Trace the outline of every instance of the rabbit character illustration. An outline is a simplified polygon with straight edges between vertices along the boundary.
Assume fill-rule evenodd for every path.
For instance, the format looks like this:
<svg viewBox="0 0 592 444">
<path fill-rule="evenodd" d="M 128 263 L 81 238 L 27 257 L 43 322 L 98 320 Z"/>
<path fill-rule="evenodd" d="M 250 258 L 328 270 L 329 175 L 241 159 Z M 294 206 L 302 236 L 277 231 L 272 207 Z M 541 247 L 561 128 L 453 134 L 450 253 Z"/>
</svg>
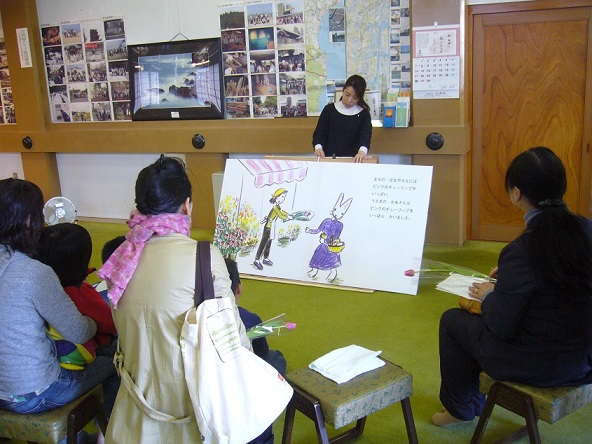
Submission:
<svg viewBox="0 0 592 444">
<path fill-rule="evenodd" d="M 310 269 L 307 274 L 312 278 L 316 277 L 319 270 L 330 270 L 326 280 L 333 283 L 337 277 L 337 267 L 341 266 L 340 252 L 344 249 L 345 245 L 339 238 L 343 229 L 343 224 L 341 220 L 348 210 L 353 200 L 354 199 L 350 198 L 344 201 L 344 194 L 341 192 L 331 212 L 331 217 L 323 220 L 317 229 L 305 228 L 306 233 L 313 234 L 321 233 L 319 239 L 320 243 L 315 250 L 309 264 Z"/>
</svg>

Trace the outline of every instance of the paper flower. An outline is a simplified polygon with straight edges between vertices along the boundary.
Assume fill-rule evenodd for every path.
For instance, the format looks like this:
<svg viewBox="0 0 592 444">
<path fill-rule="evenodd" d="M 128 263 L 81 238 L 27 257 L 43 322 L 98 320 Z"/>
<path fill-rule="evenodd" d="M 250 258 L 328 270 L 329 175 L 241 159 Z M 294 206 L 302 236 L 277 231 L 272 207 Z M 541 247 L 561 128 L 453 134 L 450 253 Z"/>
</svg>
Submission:
<svg viewBox="0 0 592 444">
<path fill-rule="evenodd" d="M 405 276 L 409 277 L 413 277 L 417 274 L 419 274 L 420 278 L 429 277 L 433 277 L 440 280 L 445 278 L 452 273 L 460 274 L 461 275 L 480 278 L 495 282 L 495 279 L 486 274 L 477 271 L 469 268 L 443 262 L 427 259 L 423 259 L 421 268 L 417 270 L 409 269 L 404 272 Z"/>
<path fill-rule="evenodd" d="M 283 328 L 284 330 L 290 331 L 296 329 L 296 324 L 292 322 L 286 322 L 284 313 L 264 322 L 256 325 L 247 330 L 247 337 L 251 340 L 272 334 L 280 335 Z"/>
</svg>

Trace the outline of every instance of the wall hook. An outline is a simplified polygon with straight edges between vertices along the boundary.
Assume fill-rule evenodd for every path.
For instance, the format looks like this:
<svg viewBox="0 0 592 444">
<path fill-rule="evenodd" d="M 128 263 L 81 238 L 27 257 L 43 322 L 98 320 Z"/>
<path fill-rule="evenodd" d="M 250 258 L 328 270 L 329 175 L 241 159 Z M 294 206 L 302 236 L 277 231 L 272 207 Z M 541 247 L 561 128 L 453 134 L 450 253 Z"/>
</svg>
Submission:
<svg viewBox="0 0 592 444">
<path fill-rule="evenodd" d="M 27 136 L 22 139 L 22 145 L 27 149 L 31 149 L 33 145 L 33 141 L 31 137 L 29 136 Z"/>
<path fill-rule="evenodd" d="M 426 138 L 426 146 L 431 150 L 436 151 L 442 148 L 444 144 L 444 138 L 440 133 L 436 132 L 431 132 Z"/>
<path fill-rule="evenodd" d="M 202 149 L 205 145 L 206 142 L 204 136 L 200 134 L 195 134 L 192 139 L 192 144 L 194 148 L 198 149 Z"/>
</svg>

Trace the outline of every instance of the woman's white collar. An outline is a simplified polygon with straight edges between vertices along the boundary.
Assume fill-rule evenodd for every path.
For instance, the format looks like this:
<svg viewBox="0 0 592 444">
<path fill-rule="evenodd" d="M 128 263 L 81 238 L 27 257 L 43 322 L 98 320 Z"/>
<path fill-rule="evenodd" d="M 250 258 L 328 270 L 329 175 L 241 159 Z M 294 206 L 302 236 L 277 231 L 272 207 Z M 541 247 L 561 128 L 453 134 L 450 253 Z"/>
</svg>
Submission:
<svg viewBox="0 0 592 444">
<path fill-rule="evenodd" d="M 337 101 L 339 102 L 335 102 L 335 107 L 338 112 L 344 115 L 355 115 L 362 111 L 363 109 L 360 105 L 356 105 L 356 106 L 350 108 L 346 108 L 342 101 Z"/>
</svg>

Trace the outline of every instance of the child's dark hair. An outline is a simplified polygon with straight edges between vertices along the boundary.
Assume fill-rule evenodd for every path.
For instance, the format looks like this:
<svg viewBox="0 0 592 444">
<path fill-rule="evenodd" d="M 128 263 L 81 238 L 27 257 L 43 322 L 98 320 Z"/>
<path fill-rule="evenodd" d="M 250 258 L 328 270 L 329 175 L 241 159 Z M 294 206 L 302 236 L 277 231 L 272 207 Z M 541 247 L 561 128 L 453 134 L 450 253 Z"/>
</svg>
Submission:
<svg viewBox="0 0 592 444">
<path fill-rule="evenodd" d="M 370 106 L 365 102 L 364 97 L 367 85 L 365 80 L 361 75 L 354 74 L 347 79 L 343 87 L 344 90 L 347 87 L 351 87 L 354 89 L 355 93 L 358 98 L 358 105 L 364 109 L 370 112 Z"/>
<path fill-rule="evenodd" d="M 587 220 L 583 217 L 576 215 L 569 210 L 563 200 L 567 187 L 566 170 L 561 160 L 551 149 L 544 147 L 534 147 L 520 154 L 510 164 L 505 175 L 505 186 L 508 191 L 515 187 L 520 190 L 522 196 L 541 212 L 531 220 L 526 230 L 530 256 L 537 274 L 545 281 L 562 292 L 567 299 L 589 298 L 592 290 L 592 243 Z"/>
<path fill-rule="evenodd" d="M 241 282 L 238 269 L 237 262 L 229 258 L 224 258 L 231 281 L 231 290 L 235 295 L 238 287 Z"/>
<path fill-rule="evenodd" d="M 118 247 L 126 240 L 125 236 L 121 235 L 114 238 L 110 240 L 105 243 L 102 249 L 101 254 L 102 263 L 104 264 Z"/>
<path fill-rule="evenodd" d="M 87 277 L 89 264 L 92 252 L 92 242 L 91 237 L 87 230 L 79 225 L 71 223 L 61 223 L 54 225 L 45 227 L 42 231 L 40 239 L 40 248 L 39 257 L 40 261 L 50 266 L 58 276 L 63 287 L 72 286 L 79 286 Z"/>
<path fill-rule="evenodd" d="M 191 185 L 186 170 L 184 162 L 178 158 L 161 156 L 157 161 L 141 170 L 136 181 L 135 188 L 135 200 L 138 211 L 146 215 L 152 215 L 166 213 L 176 213 L 187 198 L 191 199 L 192 193 Z"/>
<path fill-rule="evenodd" d="M 0 242 L 10 254 L 14 251 L 19 251 L 34 258 L 38 248 L 38 238 L 44 225 L 43 212 L 43 196 L 39 187 L 33 183 L 22 179 L 7 178 L 0 181 Z"/>
</svg>

